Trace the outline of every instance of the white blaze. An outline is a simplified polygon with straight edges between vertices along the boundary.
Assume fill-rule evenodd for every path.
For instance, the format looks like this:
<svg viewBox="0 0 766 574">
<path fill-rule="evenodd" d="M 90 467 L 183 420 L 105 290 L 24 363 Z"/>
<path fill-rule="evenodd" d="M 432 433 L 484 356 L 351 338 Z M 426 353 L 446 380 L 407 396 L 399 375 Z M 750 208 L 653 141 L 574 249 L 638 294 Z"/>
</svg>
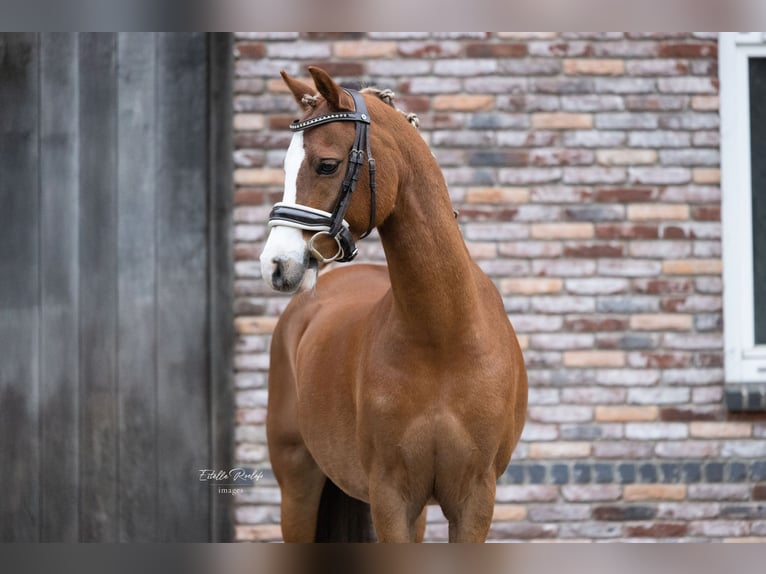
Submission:
<svg viewBox="0 0 766 574">
<path fill-rule="evenodd" d="M 276 226 L 271 228 L 268 239 L 260 257 L 261 270 L 263 278 L 270 283 L 275 267 L 274 259 L 286 257 L 302 264 L 305 259 L 307 247 L 301 230 L 283 226 Z M 286 204 L 296 204 L 297 196 L 297 180 L 299 171 L 305 157 L 302 132 L 296 132 L 293 136 L 285 157 L 284 163 L 285 177 L 284 193 L 282 202 Z"/>
<path fill-rule="evenodd" d="M 285 178 L 285 183 L 283 199 L 283 203 L 295 204 L 297 197 L 297 179 L 300 168 L 305 158 L 305 152 L 303 142 L 303 132 L 298 131 L 294 134 L 286 154 L 284 162 Z"/>
</svg>

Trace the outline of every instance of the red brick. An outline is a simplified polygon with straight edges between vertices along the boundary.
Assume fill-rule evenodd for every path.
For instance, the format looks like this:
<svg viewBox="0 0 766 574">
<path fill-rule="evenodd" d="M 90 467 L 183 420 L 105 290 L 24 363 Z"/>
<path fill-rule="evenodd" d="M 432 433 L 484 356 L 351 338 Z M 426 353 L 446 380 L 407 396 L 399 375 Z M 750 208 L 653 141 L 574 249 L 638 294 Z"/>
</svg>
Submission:
<svg viewBox="0 0 766 574">
<path fill-rule="evenodd" d="M 702 410 L 691 407 L 682 408 L 674 407 L 663 407 L 660 412 L 660 420 L 668 422 L 710 421 L 719 420 L 721 416 L 717 410 L 712 411 L 708 410 Z"/>
<path fill-rule="evenodd" d="M 753 486 L 752 495 L 752 499 L 758 501 L 766 501 L 766 484 L 758 484 Z"/>
<path fill-rule="evenodd" d="M 528 48 L 526 43 L 476 43 L 466 45 L 466 56 L 470 58 L 512 58 L 523 57 L 528 54 Z"/>
<path fill-rule="evenodd" d="M 646 520 L 654 518 L 657 512 L 656 509 L 648 505 L 616 505 L 614 506 L 597 506 L 593 508 L 593 518 L 597 520 L 614 522 L 621 521 L 627 521 Z"/>
<path fill-rule="evenodd" d="M 234 254 L 235 260 L 239 261 L 244 260 L 254 260 L 258 258 L 260 254 L 261 248 L 253 244 L 235 244 Z"/>
<path fill-rule="evenodd" d="M 720 206 L 700 206 L 692 208 L 692 219 L 706 221 L 721 221 L 721 210 Z"/>
<path fill-rule="evenodd" d="M 587 243 L 572 243 L 564 246 L 564 255 L 568 257 L 585 257 L 589 258 L 608 257 L 621 257 L 623 254 L 623 246 L 619 244 Z"/>
<path fill-rule="evenodd" d="M 708 43 L 664 43 L 659 46 L 658 56 L 668 58 L 713 58 L 717 57 L 717 45 Z"/>
<path fill-rule="evenodd" d="M 247 188 L 240 188 L 236 190 L 235 197 L 235 205 L 239 206 L 242 205 L 262 205 L 265 203 L 270 203 L 272 198 L 271 194 L 267 190 Z"/>
<path fill-rule="evenodd" d="M 634 281 L 634 286 L 637 292 L 641 293 L 658 294 L 689 293 L 693 291 L 693 285 L 690 279 L 683 278 L 673 279 L 638 279 Z"/>
<path fill-rule="evenodd" d="M 238 56 L 243 58 L 256 59 L 263 58 L 266 53 L 266 48 L 264 44 L 260 42 L 237 42 L 235 51 Z"/>
<path fill-rule="evenodd" d="M 642 202 L 649 201 L 655 198 L 657 193 L 656 188 L 650 187 L 625 187 L 623 188 L 603 188 L 596 190 L 595 200 L 599 202 Z"/>
<path fill-rule="evenodd" d="M 326 61 L 319 61 L 306 64 L 320 67 L 326 71 L 332 76 L 341 76 L 356 77 L 364 75 L 365 69 L 363 64 L 359 62 L 348 62 Z"/>
<path fill-rule="evenodd" d="M 629 96 L 625 98 L 625 108 L 632 111 L 675 111 L 685 109 L 687 105 L 688 100 L 686 96 L 657 95 L 643 95 L 639 96 Z"/>
<path fill-rule="evenodd" d="M 530 44 L 530 53 L 535 55 L 559 57 L 568 56 L 590 56 L 594 53 L 591 44 L 583 42 L 534 42 Z"/>
<path fill-rule="evenodd" d="M 511 208 L 475 207 L 469 208 L 461 208 L 459 217 L 461 221 L 468 222 L 495 221 L 510 221 L 515 219 L 519 209 Z"/>
<path fill-rule="evenodd" d="M 689 66 L 687 62 L 675 60 L 653 60 L 635 60 L 627 62 L 626 67 L 626 74 L 633 76 L 649 76 L 653 77 L 660 76 L 677 76 L 689 74 Z"/>
<path fill-rule="evenodd" d="M 395 100 L 396 105 L 409 112 L 421 113 L 429 111 L 431 108 L 431 102 L 430 98 L 422 96 L 397 96 Z"/>
<path fill-rule="evenodd" d="M 675 312 L 681 311 L 686 312 L 716 312 L 721 311 L 722 305 L 722 299 L 718 296 L 709 296 L 697 295 L 699 296 L 679 297 L 675 297 L 662 299 L 661 304 L 662 311 Z"/>
<path fill-rule="evenodd" d="M 269 117 L 269 129 L 275 131 L 281 131 L 289 129 L 289 125 L 296 119 L 294 115 L 274 115 Z"/>
<path fill-rule="evenodd" d="M 695 365 L 702 368 L 715 367 L 719 367 L 723 366 L 723 353 L 698 353 L 696 356 Z"/>
<path fill-rule="evenodd" d="M 690 354 L 681 352 L 673 353 L 658 351 L 655 352 L 645 351 L 644 352 L 630 353 L 628 356 L 628 364 L 633 367 L 646 368 L 671 368 L 686 367 L 690 365 L 692 360 Z"/>
<path fill-rule="evenodd" d="M 617 331 L 622 331 L 626 329 L 629 324 L 627 319 L 613 317 L 608 318 L 604 318 L 596 316 L 582 316 L 580 317 L 567 317 L 564 324 L 564 328 L 569 331 L 580 332 Z"/>
<path fill-rule="evenodd" d="M 419 42 L 399 42 L 399 55 L 406 57 L 419 59 L 424 58 L 455 57 L 460 55 L 462 48 L 462 43 L 450 41 L 442 42 Z"/>
<path fill-rule="evenodd" d="M 539 148 L 530 150 L 529 155 L 529 163 L 533 165 L 547 166 L 580 165 L 592 164 L 594 160 L 594 153 L 588 150 L 552 148 Z"/>
<path fill-rule="evenodd" d="M 685 523 L 654 523 L 647 525 L 628 525 L 626 528 L 626 536 L 631 537 L 671 538 L 676 538 L 685 536 L 689 526 Z"/>
<path fill-rule="evenodd" d="M 595 236 L 600 239 L 653 239 L 659 237 L 659 229 L 657 225 L 632 224 L 624 223 L 618 224 L 596 224 L 595 229 Z"/>
</svg>

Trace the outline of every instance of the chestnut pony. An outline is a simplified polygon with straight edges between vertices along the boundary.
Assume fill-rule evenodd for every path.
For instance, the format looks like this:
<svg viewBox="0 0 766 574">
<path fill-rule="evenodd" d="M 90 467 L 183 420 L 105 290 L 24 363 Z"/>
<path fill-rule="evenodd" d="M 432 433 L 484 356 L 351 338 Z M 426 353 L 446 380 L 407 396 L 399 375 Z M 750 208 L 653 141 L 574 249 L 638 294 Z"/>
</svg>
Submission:
<svg viewBox="0 0 766 574">
<path fill-rule="evenodd" d="M 450 542 L 484 542 L 491 524 L 497 478 L 504 472 L 524 425 L 527 400 L 527 378 L 520 347 L 496 288 L 470 257 L 456 222 L 443 175 L 418 130 L 376 90 L 363 90 L 361 94 L 340 88 L 324 70 L 311 67 L 315 88 L 282 72 L 284 80 L 306 115 L 292 126 L 294 134 L 285 159 L 285 196 L 271 214 L 271 232 L 260 259 L 263 277 L 277 291 L 297 292 L 280 318 L 272 338 L 267 423 L 268 444 L 273 471 L 281 489 L 281 526 L 285 542 L 368 540 L 370 515 L 377 540 L 384 542 L 422 541 L 428 504 L 439 504 L 449 522 Z M 377 226 L 388 266 L 350 265 L 317 275 L 317 262 L 351 259 L 354 241 Z M 374 183 L 367 160 L 375 156 Z"/>
</svg>

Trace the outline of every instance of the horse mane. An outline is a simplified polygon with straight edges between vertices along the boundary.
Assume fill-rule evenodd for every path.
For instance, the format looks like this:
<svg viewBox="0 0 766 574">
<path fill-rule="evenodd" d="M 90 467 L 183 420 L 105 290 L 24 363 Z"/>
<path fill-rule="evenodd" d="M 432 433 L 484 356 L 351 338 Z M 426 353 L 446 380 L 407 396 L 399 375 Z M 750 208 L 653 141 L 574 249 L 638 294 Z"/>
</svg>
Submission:
<svg viewBox="0 0 766 574">
<path fill-rule="evenodd" d="M 419 126 L 419 119 L 416 113 L 409 113 L 399 108 L 394 105 L 395 93 L 389 89 L 381 89 L 373 87 L 367 87 L 361 90 L 361 93 L 369 93 L 374 95 L 401 114 L 404 115 L 407 120 L 413 127 L 418 128 Z"/>
</svg>

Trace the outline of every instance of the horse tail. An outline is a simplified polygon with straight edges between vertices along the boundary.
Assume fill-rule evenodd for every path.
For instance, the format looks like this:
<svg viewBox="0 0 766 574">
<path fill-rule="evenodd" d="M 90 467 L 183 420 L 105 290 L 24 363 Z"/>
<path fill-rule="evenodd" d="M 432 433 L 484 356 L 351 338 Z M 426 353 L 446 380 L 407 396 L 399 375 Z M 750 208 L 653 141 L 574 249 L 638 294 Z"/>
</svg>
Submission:
<svg viewBox="0 0 766 574">
<path fill-rule="evenodd" d="M 315 542 L 375 542 L 375 537 L 371 520 L 370 505 L 346 494 L 328 478 L 323 488 L 318 512 Z"/>
</svg>

